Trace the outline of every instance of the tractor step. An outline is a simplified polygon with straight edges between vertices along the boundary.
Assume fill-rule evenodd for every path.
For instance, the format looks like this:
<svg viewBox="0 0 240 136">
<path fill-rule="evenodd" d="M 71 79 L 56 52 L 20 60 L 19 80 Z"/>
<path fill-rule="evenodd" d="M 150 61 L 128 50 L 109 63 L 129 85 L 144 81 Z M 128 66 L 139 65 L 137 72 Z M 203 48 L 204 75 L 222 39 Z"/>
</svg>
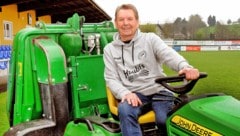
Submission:
<svg viewBox="0 0 240 136">
<path fill-rule="evenodd" d="M 40 130 L 46 128 L 54 127 L 55 125 L 55 124 L 52 120 L 44 119 L 39 119 L 41 120 L 36 120 L 24 123 L 22 123 L 13 127 L 10 128 L 9 131 L 8 131 L 3 135 L 6 136 L 21 136 L 27 134 L 28 134 L 33 131 L 36 130 Z M 39 132 L 38 135 L 40 135 Z"/>
<path fill-rule="evenodd" d="M 155 123 L 146 123 L 148 124 L 143 124 L 141 125 L 143 136 L 161 136 L 159 131 Z"/>
</svg>

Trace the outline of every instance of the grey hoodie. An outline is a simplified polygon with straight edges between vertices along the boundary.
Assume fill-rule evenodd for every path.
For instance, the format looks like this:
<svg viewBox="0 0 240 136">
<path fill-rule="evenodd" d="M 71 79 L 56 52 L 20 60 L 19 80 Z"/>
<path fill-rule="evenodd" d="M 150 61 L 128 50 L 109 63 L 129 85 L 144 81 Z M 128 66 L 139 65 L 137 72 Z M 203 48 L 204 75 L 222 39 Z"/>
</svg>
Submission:
<svg viewBox="0 0 240 136">
<path fill-rule="evenodd" d="M 127 44 L 121 41 L 118 32 L 114 36 L 114 40 L 110 43 L 104 48 L 104 56 L 105 70 L 104 75 L 107 85 L 111 90 L 113 94 L 117 99 L 121 99 L 125 95 L 131 92 L 137 92 L 146 95 L 150 95 L 158 92 L 164 88 L 159 84 L 155 83 L 155 79 L 166 76 L 162 68 L 162 64 L 165 64 L 172 69 L 177 72 L 185 67 L 191 67 L 185 59 L 181 56 L 174 50 L 164 43 L 156 34 L 152 33 L 143 33 L 138 30 L 135 35 L 133 39 Z"/>
</svg>

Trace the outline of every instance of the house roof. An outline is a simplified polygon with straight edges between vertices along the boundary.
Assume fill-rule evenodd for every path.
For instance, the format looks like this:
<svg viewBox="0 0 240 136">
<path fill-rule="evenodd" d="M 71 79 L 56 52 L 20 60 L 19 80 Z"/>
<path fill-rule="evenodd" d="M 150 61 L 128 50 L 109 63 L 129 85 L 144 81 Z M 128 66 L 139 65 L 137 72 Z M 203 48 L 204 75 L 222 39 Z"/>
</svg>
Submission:
<svg viewBox="0 0 240 136">
<path fill-rule="evenodd" d="M 52 19 L 53 24 L 54 23 L 58 21 L 62 22 L 66 22 L 67 18 L 71 17 L 74 13 L 77 13 L 81 16 L 85 16 L 85 22 L 93 23 L 111 20 L 111 17 L 92 0 L 1 0 L 0 2 L 0 6 L 3 6 L 13 4 L 17 4 L 18 10 L 18 12 L 21 12 L 29 10 L 35 10 L 36 12 L 36 17 L 38 17 L 46 15 L 50 15 Z"/>
</svg>

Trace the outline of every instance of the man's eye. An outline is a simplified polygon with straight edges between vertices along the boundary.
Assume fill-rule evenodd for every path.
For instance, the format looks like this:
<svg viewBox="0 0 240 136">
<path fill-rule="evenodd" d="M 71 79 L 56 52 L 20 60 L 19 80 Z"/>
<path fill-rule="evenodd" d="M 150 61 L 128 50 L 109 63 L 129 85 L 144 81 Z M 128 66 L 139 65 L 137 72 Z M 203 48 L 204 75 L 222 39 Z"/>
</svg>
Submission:
<svg viewBox="0 0 240 136">
<path fill-rule="evenodd" d="M 132 21 L 134 19 L 132 18 L 128 18 L 128 21 Z"/>
<path fill-rule="evenodd" d="M 124 19 L 118 19 L 118 21 L 124 21 Z"/>
</svg>

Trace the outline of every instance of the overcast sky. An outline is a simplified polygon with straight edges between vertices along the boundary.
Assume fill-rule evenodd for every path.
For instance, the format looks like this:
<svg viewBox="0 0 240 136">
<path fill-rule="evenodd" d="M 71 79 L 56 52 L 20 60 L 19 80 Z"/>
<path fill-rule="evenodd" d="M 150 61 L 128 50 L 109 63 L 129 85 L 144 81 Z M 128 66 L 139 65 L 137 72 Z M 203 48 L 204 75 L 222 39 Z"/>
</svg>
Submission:
<svg viewBox="0 0 240 136">
<path fill-rule="evenodd" d="M 229 18 L 232 22 L 237 21 L 240 17 L 240 0 L 94 0 L 104 11 L 114 19 L 114 13 L 117 6 L 124 3 L 130 3 L 134 4 L 137 8 L 139 12 L 140 20 L 141 23 L 161 23 L 172 22 L 178 17 L 184 18 L 188 20 L 190 15 L 194 15 L 196 14 L 200 15 L 203 21 L 207 23 L 207 18 L 211 15 L 216 17 L 216 20 L 221 22 L 226 23 Z"/>
</svg>

